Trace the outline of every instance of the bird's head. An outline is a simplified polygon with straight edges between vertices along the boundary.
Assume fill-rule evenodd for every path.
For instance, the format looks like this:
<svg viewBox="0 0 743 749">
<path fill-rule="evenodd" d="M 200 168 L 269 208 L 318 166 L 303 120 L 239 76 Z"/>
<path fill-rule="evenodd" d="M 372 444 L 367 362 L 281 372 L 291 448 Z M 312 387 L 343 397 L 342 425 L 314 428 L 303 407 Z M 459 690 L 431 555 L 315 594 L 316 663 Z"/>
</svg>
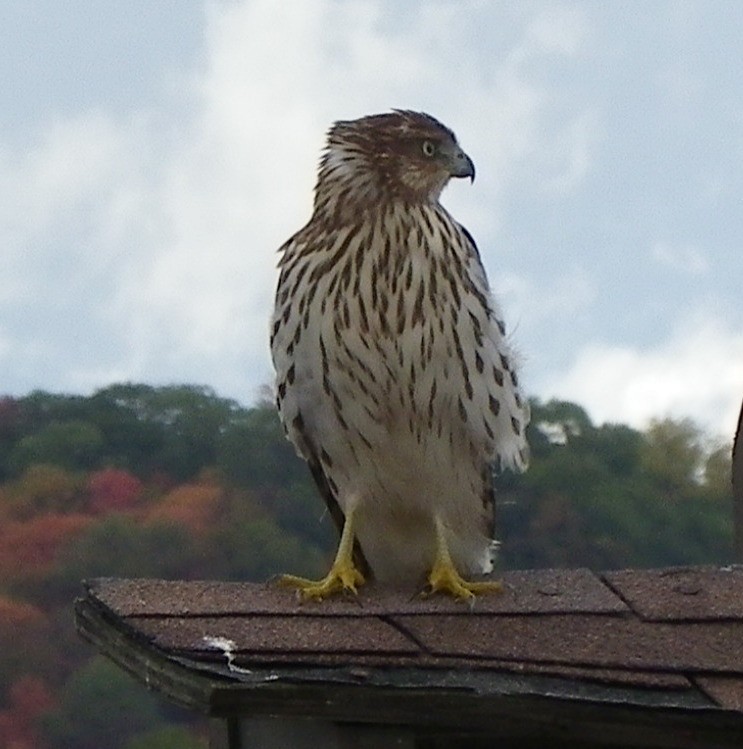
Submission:
<svg viewBox="0 0 743 749">
<path fill-rule="evenodd" d="M 329 131 L 326 151 L 322 159 L 315 201 L 335 198 L 346 204 L 352 203 L 356 210 L 397 199 L 413 203 L 437 202 L 443 189 L 452 177 L 468 177 L 474 181 L 475 168 L 471 159 L 460 147 L 453 132 L 429 115 L 405 110 L 395 110 L 389 113 L 367 116 L 356 120 L 336 122 Z"/>
</svg>

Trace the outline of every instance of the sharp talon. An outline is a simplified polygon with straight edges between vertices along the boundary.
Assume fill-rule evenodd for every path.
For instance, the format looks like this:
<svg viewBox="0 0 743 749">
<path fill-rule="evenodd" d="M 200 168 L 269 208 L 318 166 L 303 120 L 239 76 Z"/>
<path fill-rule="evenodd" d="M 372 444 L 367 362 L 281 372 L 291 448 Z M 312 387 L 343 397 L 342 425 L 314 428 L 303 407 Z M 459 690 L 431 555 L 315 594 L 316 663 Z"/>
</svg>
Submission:
<svg viewBox="0 0 743 749">
<path fill-rule="evenodd" d="M 277 582 L 278 586 L 283 587 L 295 588 L 300 601 L 311 599 L 320 601 L 329 596 L 340 593 L 357 595 L 357 586 L 364 584 L 365 579 L 361 572 L 353 564 L 353 508 L 347 514 L 335 559 L 326 577 L 316 581 L 291 575 L 281 575 Z"/>
<path fill-rule="evenodd" d="M 422 592 L 422 596 L 426 598 L 438 593 L 448 594 L 461 601 L 466 602 L 473 607 L 478 595 L 501 592 L 503 588 L 501 582 L 491 581 L 470 581 L 463 579 L 451 563 L 437 563 L 430 573 L 428 587 Z"/>
<path fill-rule="evenodd" d="M 454 565 L 447 543 L 447 532 L 445 524 L 440 517 L 436 517 L 436 538 L 437 542 L 436 557 L 428 579 L 428 591 L 424 591 L 424 598 L 437 593 L 445 593 L 461 601 L 467 602 L 472 610 L 477 595 L 502 591 L 502 583 L 493 581 L 466 581 L 459 573 Z"/>
<path fill-rule="evenodd" d="M 316 581 L 291 575 L 281 575 L 275 583 L 280 587 L 295 588 L 298 601 L 315 600 L 320 601 L 332 595 L 339 594 L 346 596 L 359 594 L 357 587 L 365 582 L 363 575 L 351 564 L 335 564 L 325 578 Z"/>
</svg>

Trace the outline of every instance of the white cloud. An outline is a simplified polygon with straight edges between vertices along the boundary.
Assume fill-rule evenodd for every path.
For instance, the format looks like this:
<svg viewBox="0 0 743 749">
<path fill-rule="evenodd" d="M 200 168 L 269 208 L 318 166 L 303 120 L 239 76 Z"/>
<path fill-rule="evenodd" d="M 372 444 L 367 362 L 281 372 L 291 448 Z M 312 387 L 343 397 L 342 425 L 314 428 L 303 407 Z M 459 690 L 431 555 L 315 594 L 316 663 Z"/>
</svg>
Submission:
<svg viewBox="0 0 743 749">
<path fill-rule="evenodd" d="M 577 356 L 570 369 L 539 388 L 545 398 L 554 397 L 573 401 L 585 406 L 598 422 L 620 422 L 643 428 L 653 417 L 691 417 L 708 430 L 727 439 L 733 436 L 743 396 L 743 332 L 729 328 L 720 320 L 699 317 L 682 323 L 670 338 L 653 348 L 644 348 L 597 343 L 586 346 Z"/>
<path fill-rule="evenodd" d="M 597 113 L 593 111 L 586 111 L 574 117 L 552 140 L 552 146 L 544 149 L 546 153 L 551 153 L 551 157 L 545 166 L 548 170 L 544 177 L 543 188 L 548 192 L 559 194 L 568 193 L 580 185 L 591 169 L 601 130 Z"/>
<path fill-rule="evenodd" d="M 660 264 L 672 270 L 694 276 L 707 273 L 710 268 L 708 257 L 699 249 L 691 245 L 674 245 L 663 242 L 656 242 L 651 249 L 651 257 Z"/>
<path fill-rule="evenodd" d="M 1 264 L 3 280 L 0 290 L 0 302 L 16 302 L 33 293 L 48 279 L 58 281 L 60 268 L 74 269 L 81 261 L 93 261 L 96 253 L 81 243 L 65 247 L 65 257 L 60 257 L 60 248 L 54 245 L 54 238 L 67 232 L 73 225 L 89 227 L 96 218 L 94 214 L 110 181 L 116 179 L 116 172 L 125 161 L 125 150 L 119 133 L 111 120 L 100 113 L 88 113 L 64 121 L 54 120 L 29 150 L 10 153 L 8 149 L 0 149 L 0 236 L 3 246 Z"/>
<path fill-rule="evenodd" d="M 546 321 L 570 318 L 589 309 L 598 299 L 598 287 L 591 273 L 579 266 L 574 266 L 558 276 L 549 279 L 549 285 L 543 287 L 530 277 L 510 273 L 494 274 L 493 284 L 495 297 L 501 300 L 515 322 L 533 328 Z"/>
<path fill-rule="evenodd" d="M 51 122 L 41 134 L 37 146 L 26 152 L 2 152 L 2 182 L 0 188 L 5 198 L 0 215 L 5 226 L 14 219 L 28 227 L 44 228 L 50 220 L 56 219 L 63 208 L 90 196 L 102 179 L 121 158 L 120 143 L 116 129 L 110 119 L 100 112 L 88 112 L 66 120 L 57 119 Z"/>
<path fill-rule="evenodd" d="M 499 19 L 498 11 L 472 4 L 472 16 L 447 3 L 414 7 L 409 25 L 399 25 L 397 7 L 360 0 L 344 3 L 255 0 L 249 2 L 207 4 L 206 44 L 199 68 L 178 77 L 157 109 L 113 113 L 84 111 L 41 128 L 36 142 L 22 155 L 0 151 L 0 236 L 4 249 L 1 303 L 35 310 L 35 328 L 20 322 L 6 325 L 0 359 L 6 387 L 40 386 L 79 390 L 107 384 L 110 378 L 207 382 L 226 394 L 246 399 L 271 376 L 266 332 L 275 278 L 276 248 L 309 218 L 314 174 L 325 130 L 331 121 L 403 105 L 428 110 L 456 129 L 480 166 L 477 190 L 456 184 L 446 195 L 446 202 L 481 238 L 492 234 L 498 225 L 502 193 L 528 160 L 547 163 L 553 156 L 545 94 L 532 80 L 531 66 L 545 56 L 575 54 L 586 28 L 581 14 L 554 9 L 516 31 L 517 56 L 488 51 L 487 67 L 482 68 L 483 47 L 472 40 Z M 584 172 L 582 113 L 564 124 L 566 137 L 557 178 L 574 182 Z"/>
<path fill-rule="evenodd" d="M 525 37 L 521 44 L 515 48 L 512 54 L 513 59 L 520 61 L 534 52 L 572 56 L 578 53 L 583 42 L 588 34 L 588 25 L 586 17 L 582 10 L 576 6 L 571 7 L 554 4 L 540 11 L 529 24 Z"/>
<path fill-rule="evenodd" d="M 511 7 L 479 1 L 422 3 L 247 0 L 227 3 L 208 0 L 203 40 L 188 69 L 163 73 L 163 95 L 155 105 L 151 90 L 139 108 L 83 111 L 70 102 L 65 116 L 35 123 L 13 148 L 0 144 L 0 382 L 13 393 L 40 387 L 86 391 L 119 379 L 204 382 L 228 395 L 248 401 L 271 376 L 266 332 L 275 279 L 276 248 L 309 218 L 316 163 L 329 122 L 399 106 L 428 110 L 454 129 L 478 166 L 476 184 L 453 184 L 443 201 L 475 235 L 517 343 L 524 341 L 530 390 L 584 403 L 597 418 L 643 423 L 652 415 L 691 415 L 710 428 L 729 435 L 743 392 L 741 335 L 732 327 L 740 312 L 721 296 L 713 274 L 725 272 L 723 253 L 693 243 L 724 224 L 733 236 L 736 218 L 735 190 L 726 170 L 739 141 L 723 142 L 719 165 L 704 163 L 700 179 L 711 222 L 686 242 L 682 199 L 687 173 L 677 184 L 679 201 L 668 203 L 669 172 L 647 197 L 649 214 L 657 201 L 665 210 L 623 225 L 668 273 L 663 325 L 684 306 L 690 277 L 707 304 L 730 308 L 729 324 L 696 318 L 654 348 L 602 343 L 601 332 L 619 297 L 629 305 L 643 302 L 636 274 L 621 275 L 607 294 L 596 282 L 618 265 L 600 238 L 617 236 L 611 211 L 631 200 L 636 163 L 618 158 L 636 145 L 620 128 L 603 138 L 611 120 L 605 81 L 624 84 L 632 70 L 611 46 L 620 36 L 628 51 L 645 48 L 632 18 L 611 38 L 591 5 L 539 3 Z M 679 77 L 672 65 L 650 61 L 631 98 L 658 96 L 659 86 L 696 95 L 694 81 Z M 632 111 L 662 153 L 669 126 L 682 133 L 686 120 L 656 122 L 656 109 Z M 570 349 L 581 350 L 571 367 L 556 379 L 534 370 L 551 364 L 529 353 L 539 350 L 559 359 Z M 558 270 L 515 247 L 550 247 L 553 239 L 565 260 Z M 592 195 L 584 190 L 589 173 L 593 184 L 608 186 Z M 719 139 L 711 138 L 700 153 L 711 157 Z M 628 104 L 626 89 L 615 89 L 615 100 Z M 127 85 L 136 91 L 136 58 Z M 586 335 L 599 342 L 580 348 Z M 642 334 L 628 322 L 627 336 Z M 652 243 L 670 235 L 679 241 Z"/>
</svg>

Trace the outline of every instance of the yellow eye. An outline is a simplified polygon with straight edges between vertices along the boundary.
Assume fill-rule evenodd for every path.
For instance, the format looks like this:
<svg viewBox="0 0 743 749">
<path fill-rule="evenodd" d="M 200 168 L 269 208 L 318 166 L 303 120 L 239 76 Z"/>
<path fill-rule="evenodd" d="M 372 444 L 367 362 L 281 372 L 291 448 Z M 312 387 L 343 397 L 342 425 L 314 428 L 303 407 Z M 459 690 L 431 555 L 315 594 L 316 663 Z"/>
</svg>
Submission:
<svg viewBox="0 0 743 749">
<path fill-rule="evenodd" d="M 432 142 L 427 140 L 422 143 L 422 151 L 425 156 L 431 157 L 435 154 L 436 150 L 435 144 Z"/>
</svg>

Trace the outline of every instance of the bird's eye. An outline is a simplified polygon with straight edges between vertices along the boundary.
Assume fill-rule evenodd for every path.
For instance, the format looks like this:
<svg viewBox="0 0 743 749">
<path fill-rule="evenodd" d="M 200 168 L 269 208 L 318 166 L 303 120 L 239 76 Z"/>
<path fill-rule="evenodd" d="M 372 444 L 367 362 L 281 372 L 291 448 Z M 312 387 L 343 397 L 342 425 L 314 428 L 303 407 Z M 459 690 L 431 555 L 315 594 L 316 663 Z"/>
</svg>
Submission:
<svg viewBox="0 0 743 749">
<path fill-rule="evenodd" d="M 434 155 L 436 151 L 436 148 L 433 142 L 427 140 L 422 143 L 422 151 L 425 156 L 430 157 Z"/>
</svg>

